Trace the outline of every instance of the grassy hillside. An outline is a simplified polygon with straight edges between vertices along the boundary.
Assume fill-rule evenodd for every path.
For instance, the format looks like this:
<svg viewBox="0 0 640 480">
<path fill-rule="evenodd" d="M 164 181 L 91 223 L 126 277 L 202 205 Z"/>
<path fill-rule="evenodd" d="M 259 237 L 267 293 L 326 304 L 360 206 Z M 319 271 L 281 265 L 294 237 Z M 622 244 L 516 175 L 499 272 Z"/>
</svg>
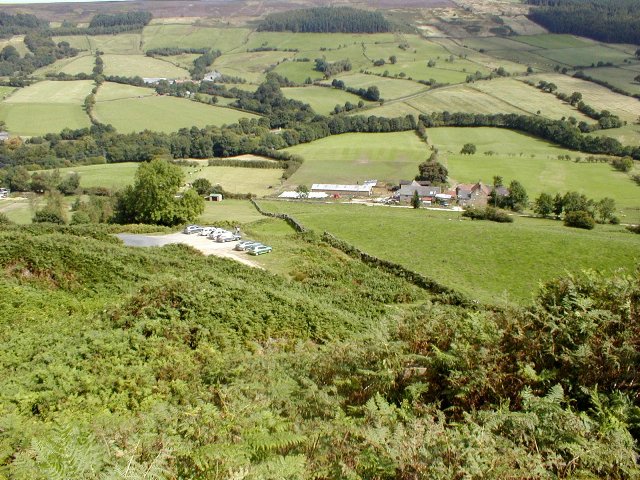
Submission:
<svg viewBox="0 0 640 480">
<path fill-rule="evenodd" d="M 95 115 L 101 122 L 112 125 L 120 132 L 128 132 L 141 131 L 145 129 L 168 132 L 175 131 L 183 127 L 230 124 L 235 123 L 241 118 L 256 118 L 255 115 L 226 108 L 207 105 L 176 97 L 149 95 L 153 90 L 125 85 L 107 83 L 101 87 L 98 93 L 95 109 Z"/>
<path fill-rule="evenodd" d="M 578 272 L 583 269 L 593 269 L 611 272 L 621 268 L 631 272 L 640 261 L 640 238 L 619 227 L 599 226 L 593 231 L 566 228 L 558 221 L 521 218 L 517 218 L 512 225 L 462 219 L 458 212 L 432 212 L 421 210 L 381 207 L 376 208 L 354 205 L 305 204 L 289 202 L 264 202 L 260 204 L 271 211 L 289 213 L 308 227 L 320 232 L 327 231 L 369 253 L 394 262 L 430 277 L 484 302 L 506 302 L 529 303 L 539 284 L 556 276 L 558 272 Z"/>
<path fill-rule="evenodd" d="M 347 102 L 357 105 L 361 98 L 357 96 L 341 90 L 328 88 L 311 86 L 312 87 L 300 87 L 286 88 L 282 90 L 283 94 L 288 98 L 307 103 L 318 113 L 322 115 L 329 115 L 333 110 L 336 105 L 342 106 Z M 369 105 L 372 102 L 364 102 Z"/>
<path fill-rule="evenodd" d="M 189 73 L 185 68 L 180 68 L 166 60 L 152 58 L 141 55 L 103 55 L 104 67 L 104 74 L 108 75 L 151 77 L 164 77 L 174 79 L 191 78 Z"/>
</svg>

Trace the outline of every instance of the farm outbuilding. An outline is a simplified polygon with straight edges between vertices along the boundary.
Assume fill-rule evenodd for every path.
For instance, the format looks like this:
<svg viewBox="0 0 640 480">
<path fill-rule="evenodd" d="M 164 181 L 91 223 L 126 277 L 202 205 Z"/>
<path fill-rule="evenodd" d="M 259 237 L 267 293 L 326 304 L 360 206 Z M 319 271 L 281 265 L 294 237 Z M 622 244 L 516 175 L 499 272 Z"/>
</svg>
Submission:
<svg viewBox="0 0 640 480">
<path fill-rule="evenodd" d="M 377 180 L 370 180 L 360 184 L 351 185 L 345 184 L 313 184 L 311 188 L 311 192 L 324 192 L 329 195 L 339 195 L 362 196 L 371 196 L 373 187 L 377 184 Z"/>
</svg>

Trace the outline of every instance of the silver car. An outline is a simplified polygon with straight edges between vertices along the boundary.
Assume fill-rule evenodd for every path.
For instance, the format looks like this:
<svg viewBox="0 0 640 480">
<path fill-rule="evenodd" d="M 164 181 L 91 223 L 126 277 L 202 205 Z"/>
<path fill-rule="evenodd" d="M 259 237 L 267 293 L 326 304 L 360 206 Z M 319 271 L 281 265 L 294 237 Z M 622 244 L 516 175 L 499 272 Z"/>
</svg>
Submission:
<svg viewBox="0 0 640 480">
<path fill-rule="evenodd" d="M 262 245 L 260 242 L 249 240 L 244 240 L 235 245 L 234 249 L 240 251 L 244 251 L 253 246 Z"/>
</svg>

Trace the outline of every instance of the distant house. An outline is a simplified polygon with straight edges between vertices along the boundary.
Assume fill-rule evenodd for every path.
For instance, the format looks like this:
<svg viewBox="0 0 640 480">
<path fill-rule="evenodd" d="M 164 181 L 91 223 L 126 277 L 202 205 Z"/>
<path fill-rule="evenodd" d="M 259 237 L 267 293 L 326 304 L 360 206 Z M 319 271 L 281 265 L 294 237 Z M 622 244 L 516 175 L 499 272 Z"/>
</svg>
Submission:
<svg viewBox="0 0 640 480">
<path fill-rule="evenodd" d="M 421 185 L 421 182 L 413 181 L 409 184 L 401 185 L 399 190 L 395 193 L 398 200 L 402 202 L 410 202 L 416 192 L 423 202 L 432 202 L 436 200 L 436 195 L 441 194 L 441 187 L 437 186 L 429 186 Z"/>
<path fill-rule="evenodd" d="M 4 142 L 8 140 L 9 140 L 9 133 L 7 132 L 0 132 L 0 142 Z"/>
<path fill-rule="evenodd" d="M 329 195 L 333 195 L 337 196 L 341 195 L 356 196 L 370 196 L 372 192 L 373 187 L 377 184 L 377 180 L 368 180 L 361 185 L 359 184 L 354 185 L 338 184 L 313 184 L 311 188 L 311 192 L 323 192 Z"/>
<path fill-rule="evenodd" d="M 203 77 L 203 81 L 207 81 L 214 82 L 222 77 L 222 75 L 220 72 L 213 70 L 215 71 L 209 72 Z"/>
<path fill-rule="evenodd" d="M 163 77 L 146 77 L 144 78 L 143 79 L 143 83 L 151 85 L 156 84 L 163 80 L 168 80 L 167 78 Z"/>
<path fill-rule="evenodd" d="M 485 206 L 488 204 L 491 194 L 494 189 L 492 186 L 484 184 L 480 181 L 474 184 L 458 184 L 456 187 L 456 196 L 459 205 L 466 206 Z M 497 194 L 500 196 L 506 196 L 510 193 L 505 187 L 501 186 L 496 189 Z"/>
</svg>

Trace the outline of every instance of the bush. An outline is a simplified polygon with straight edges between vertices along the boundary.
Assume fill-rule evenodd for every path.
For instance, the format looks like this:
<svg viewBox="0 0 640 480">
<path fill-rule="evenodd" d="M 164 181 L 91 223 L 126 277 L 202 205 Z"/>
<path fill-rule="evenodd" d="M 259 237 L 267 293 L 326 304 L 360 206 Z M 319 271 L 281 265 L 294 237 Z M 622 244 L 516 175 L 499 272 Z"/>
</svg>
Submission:
<svg viewBox="0 0 640 480">
<path fill-rule="evenodd" d="M 630 226 L 626 227 L 627 229 L 628 230 L 633 233 L 640 234 L 640 225 L 636 225 L 634 226 Z"/>
<path fill-rule="evenodd" d="M 633 160 L 629 157 L 624 157 L 622 158 L 616 158 L 611 161 L 611 164 L 613 167 L 615 169 L 622 172 L 629 172 L 633 167 Z"/>
<path fill-rule="evenodd" d="M 0 225 L 9 225 L 13 224 L 13 223 L 4 212 L 0 212 Z"/>
<path fill-rule="evenodd" d="M 470 207 L 465 210 L 462 215 L 463 217 L 470 218 L 474 220 L 488 220 L 500 223 L 513 223 L 514 219 L 504 211 L 488 206 L 486 208 L 482 209 L 474 207 Z"/>
<path fill-rule="evenodd" d="M 564 225 L 566 226 L 591 230 L 595 227 L 595 221 L 591 214 L 587 211 L 581 210 L 567 212 L 564 219 Z"/>
<path fill-rule="evenodd" d="M 32 219 L 33 223 L 51 223 L 60 225 L 64 225 L 66 222 L 64 218 L 57 212 L 50 210 L 45 209 L 43 210 L 37 211 Z"/>
</svg>

